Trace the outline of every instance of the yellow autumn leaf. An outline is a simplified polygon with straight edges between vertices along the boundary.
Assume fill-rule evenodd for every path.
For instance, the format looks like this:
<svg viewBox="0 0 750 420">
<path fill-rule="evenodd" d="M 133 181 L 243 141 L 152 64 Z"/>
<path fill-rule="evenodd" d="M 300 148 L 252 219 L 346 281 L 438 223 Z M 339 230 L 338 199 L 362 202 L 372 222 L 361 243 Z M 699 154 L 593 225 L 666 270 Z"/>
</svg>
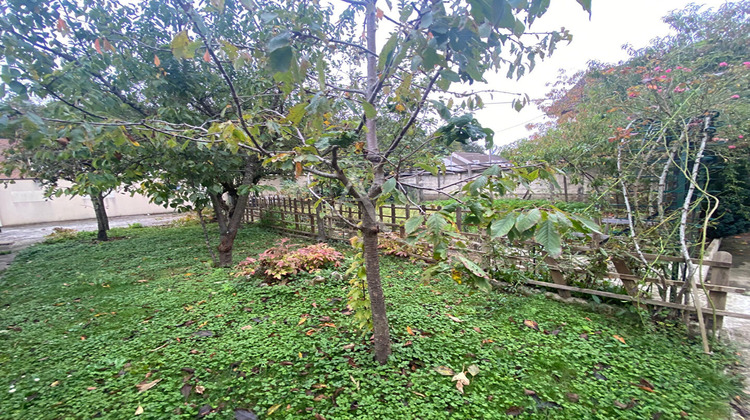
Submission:
<svg viewBox="0 0 750 420">
<path fill-rule="evenodd" d="M 405 107 L 401 104 L 400 103 L 396 105 L 395 108 L 398 112 L 403 112 L 405 109 Z"/>
<path fill-rule="evenodd" d="M 160 64 L 160 60 L 158 56 L 156 55 L 154 55 L 154 62 L 155 66 L 159 67 L 161 63 Z"/>
<path fill-rule="evenodd" d="M 406 330 L 409 335 L 414 335 L 414 333 L 409 325 L 408 327 L 407 325 Z"/>
<path fill-rule="evenodd" d="M 613 337 L 619 341 L 624 344 L 626 344 L 626 343 L 623 337 L 622 337 L 618 335 L 613 335 Z"/>
<path fill-rule="evenodd" d="M 281 407 L 281 404 L 276 404 L 269 408 L 269 409 L 267 412 L 267 416 L 269 416 L 272 414 Z"/>
</svg>

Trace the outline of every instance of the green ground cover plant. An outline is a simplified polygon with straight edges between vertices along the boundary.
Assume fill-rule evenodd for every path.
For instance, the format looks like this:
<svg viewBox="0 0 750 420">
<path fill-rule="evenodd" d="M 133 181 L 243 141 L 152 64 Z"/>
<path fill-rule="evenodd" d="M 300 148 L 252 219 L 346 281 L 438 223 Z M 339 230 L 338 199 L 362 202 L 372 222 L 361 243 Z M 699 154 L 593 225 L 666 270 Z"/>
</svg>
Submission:
<svg viewBox="0 0 750 420">
<path fill-rule="evenodd" d="M 736 380 L 722 372 L 735 361 L 731 352 L 718 346 L 712 356 L 702 354 L 699 342 L 686 339 L 684 331 L 643 323 L 635 316 L 610 316 L 584 307 L 496 292 L 478 293 L 447 278 L 422 282 L 423 266 L 405 259 L 385 257 L 382 270 L 394 343 L 391 361 L 383 366 L 373 360 L 369 334 L 355 328 L 346 301 L 349 280 L 326 268 L 313 275 L 302 273 L 289 285 L 261 286 L 262 279 L 235 277 L 230 269 L 214 268 L 206 255 L 199 225 L 165 228 L 113 229 L 114 242 L 95 242 L 93 233 L 81 233 L 70 239 L 37 245 L 22 252 L 0 279 L 0 419 L 104 418 L 242 418 L 390 419 L 495 418 L 625 419 L 726 418 L 728 400 L 740 390 Z M 282 238 L 278 234 L 255 227 L 241 228 L 237 241 L 236 262 L 259 254 Z M 322 283 L 309 281 L 318 276 L 328 279 Z"/>
</svg>

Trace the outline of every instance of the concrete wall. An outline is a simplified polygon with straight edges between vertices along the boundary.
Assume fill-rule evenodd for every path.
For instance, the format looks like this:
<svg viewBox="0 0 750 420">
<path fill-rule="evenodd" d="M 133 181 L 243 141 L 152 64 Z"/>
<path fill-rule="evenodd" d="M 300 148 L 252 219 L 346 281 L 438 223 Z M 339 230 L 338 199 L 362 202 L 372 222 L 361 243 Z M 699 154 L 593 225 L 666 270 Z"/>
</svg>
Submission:
<svg viewBox="0 0 750 420">
<path fill-rule="evenodd" d="M 74 197 L 64 196 L 45 199 L 43 189 L 35 181 L 27 179 L 16 180 L 14 184 L 0 185 L 0 226 L 7 226 L 71 220 L 90 219 L 95 217 L 92 202 L 88 197 Z M 114 192 L 104 199 L 108 215 L 112 217 L 119 216 L 162 213 L 171 213 L 173 209 L 166 208 L 149 202 L 148 198 L 142 195 L 136 195 L 131 197 L 129 193 L 121 192 Z"/>
</svg>

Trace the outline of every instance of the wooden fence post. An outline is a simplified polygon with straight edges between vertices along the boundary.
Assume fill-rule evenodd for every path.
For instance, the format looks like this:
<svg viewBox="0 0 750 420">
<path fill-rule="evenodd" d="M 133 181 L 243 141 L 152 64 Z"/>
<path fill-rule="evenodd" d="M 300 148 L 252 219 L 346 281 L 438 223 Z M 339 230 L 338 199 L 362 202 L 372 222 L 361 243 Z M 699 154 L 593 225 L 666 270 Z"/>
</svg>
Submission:
<svg viewBox="0 0 750 420">
<path fill-rule="evenodd" d="M 618 274 L 623 275 L 626 277 L 632 276 L 632 272 L 626 264 L 625 260 L 618 258 L 613 258 L 612 260 Z M 629 277 L 628 279 L 620 277 L 620 281 L 621 280 L 629 296 L 637 297 L 638 291 L 637 283 Z"/>
<path fill-rule="evenodd" d="M 315 221 L 317 224 L 317 239 L 319 242 L 323 242 L 327 239 L 326 230 L 326 224 L 324 219 L 321 214 L 321 206 L 319 205 L 314 209 L 316 210 L 315 215 Z"/>
<path fill-rule="evenodd" d="M 550 274 L 552 279 L 555 284 L 564 285 L 568 285 L 564 275 L 560 269 L 557 260 L 549 256 L 545 256 L 544 261 L 549 266 Z M 559 289 L 558 294 L 563 298 L 570 298 L 571 296 L 570 291 Z"/>
<path fill-rule="evenodd" d="M 710 283 L 716 285 L 725 286 L 729 284 L 729 273 L 730 268 L 720 267 L 710 267 Z M 708 296 L 709 301 L 713 303 L 713 307 L 717 310 L 726 310 L 727 292 L 721 291 L 715 291 L 711 290 Z M 732 263 L 732 255 L 725 251 L 719 251 L 714 254 L 712 260 L 716 262 L 724 262 L 730 264 Z M 716 325 L 713 325 L 713 316 L 709 316 L 707 324 L 711 327 L 714 334 L 722 328 L 723 324 L 723 316 L 716 315 Z M 709 302 L 709 308 L 711 307 Z"/>
<path fill-rule="evenodd" d="M 457 207 L 455 213 L 456 221 L 456 225 L 457 229 L 459 232 L 463 232 L 463 220 L 462 209 L 459 207 Z"/>
</svg>

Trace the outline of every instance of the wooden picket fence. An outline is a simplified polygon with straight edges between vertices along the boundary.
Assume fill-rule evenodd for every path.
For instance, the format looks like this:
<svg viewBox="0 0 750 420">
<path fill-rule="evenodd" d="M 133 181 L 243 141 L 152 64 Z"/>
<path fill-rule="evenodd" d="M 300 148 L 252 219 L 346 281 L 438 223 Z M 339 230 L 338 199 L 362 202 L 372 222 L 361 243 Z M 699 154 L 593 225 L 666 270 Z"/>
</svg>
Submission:
<svg viewBox="0 0 750 420">
<path fill-rule="evenodd" d="M 361 220 L 362 216 L 360 207 L 355 202 L 337 202 L 325 211 L 323 203 L 316 208 L 314 200 L 278 196 L 252 197 L 246 211 L 246 223 L 261 223 L 289 234 L 314 238 L 320 241 L 333 240 L 347 240 L 357 233 L 355 227 Z M 507 244 L 519 251 L 505 258 L 513 261 L 519 269 L 536 269 L 536 265 L 543 261 L 552 282 L 524 280 L 525 284 L 555 289 L 561 297 L 567 298 L 574 292 L 632 302 L 636 305 L 663 307 L 695 313 L 695 306 L 645 297 L 642 285 L 650 283 L 666 286 L 684 287 L 685 281 L 636 276 L 630 269 L 626 259 L 640 260 L 638 256 L 613 257 L 611 267 L 603 277 L 621 282 L 626 294 L 575 286 L 570 283 L 571 276 L 586 271 L 565 266 L 562 262 L 536 251 L 537 247 L 527 242 L 518 250 L 518 244 Z M 750 319 L 750 314 L 726 311 L 727 294 L 732 293 L 745 294 L 747 289 L 729 286 L 729 275 L 732 264 L 732 254 L 718 250 L 720 242 L 715 241 L 708 247 L 703 260 L 692 259 L 704 269 L 703 283 L 698 285 L 702 296 L 694 297 L 706 302 L 701 311 L 707 315 L 711 325 L 717 330 L 721 328 L 725 316 Z M 386 204 L 378 209 L 378 215 L 384 228 L 404 237 L 403 223 L 409 218 L 420 213 L 431 214 L 441 209 L 435 206 L 417 207 Z M 475 255 L 484 254 L 488 237 L 474 227 L 464 225 L 461 214 L 468 210 L 457 210 L 456 227 L 469 238 L 469 246 Z M 647 262 L 684 265 L 684 260 L 680 257 L 650 254 L 643 254 Z M 598 242 L 594 241 L 587 246 L 569 245 L 568 249 L 580 257 L 597 251 Z M 716 315 L 716 325 L 711 324 Z"/>
</svg>

